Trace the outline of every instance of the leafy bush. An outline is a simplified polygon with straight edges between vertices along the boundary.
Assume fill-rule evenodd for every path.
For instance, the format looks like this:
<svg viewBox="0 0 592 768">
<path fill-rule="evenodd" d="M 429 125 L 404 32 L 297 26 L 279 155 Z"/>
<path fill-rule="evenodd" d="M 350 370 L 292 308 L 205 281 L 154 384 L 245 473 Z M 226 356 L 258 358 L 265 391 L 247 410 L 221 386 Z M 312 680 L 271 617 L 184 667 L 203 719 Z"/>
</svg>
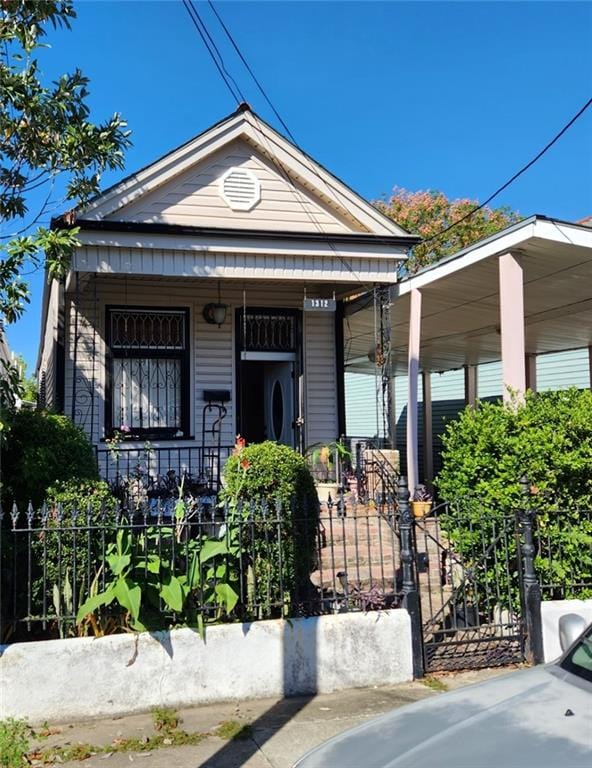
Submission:
<svg viewBox="0 0 592 768">
<path fill-rule="evenodd" d="M 37 519 L 43 530 L 37 530 L 31 544 L 35 569 L 32 587 L 33 611 L 41 612 L 44 601 L 49 615 L 54 613 L 61 635 L 73 629 L 73 617 L 78 606 L 86 594 L 102 563 L 106 544 L 113 530 L 118 501 L 111 494 L 108 484 L 102 481 L 69 481 L 56 483 L 47 490 L 47 519 Z"/>
<path fill-rule="evenodd" d="M 3 476 L 5 483 L 2 492 L 4 502 L 10 504 L 14 501 L 23 509 L 31 500 L 35 507 L 41 504 L 49 487 L 59 481 L 72 480 L 96 480 L 98 476 L 94 451 L 84 432 L 66 416 L 28 409 L 22 409 L 13 415 L 3 448 Z"/>
<path fill-rule="evenodd" d="M 281 606 L 285 612 L 290 603 L 295 611 L 298 602 L 306 597 L 311 585 L 309 577 L 316 567 L 316 554 L 319 508 L 314 482 L 305 458 L 287 446 L 267 441 L 245 447 L 239 443 L 238 448 L 225 464 L 222 500 L 245 519 L 254 519 L 254 529 L 251 535 L 248 525 L 243 527 L 244 537 L 252 535 L 252 541 L 243 541 L 244 569 L 250 581 L 246 588 L 252 610 L 267 615 L 279 612 Z"/>
<path fill-rule="evenodd" d="M 511 514 L 526 503 L 520 488 L 520 478 L 525 475 L 531 486 L 531 505 L 536 508 L 540 545 L 535 564 L 542 583 L 555 585 L 555 592 L 546 592 L 547 597 L 584 597 L 586 591 L 574 589 L 573 584 L 592 583 L 592 428 L 592 392 L 573 388 L 563 392 L 527 393 L 523 406 L 509 407 L 500 404 L 480 403 L 477 409 L 467 408 L 456 422 L 449 424 L 443 437 L 442 468 L 436 482 L 441 498 L 462 506 L 474 527 L 469 531 L 455 524 L 453 515 L 443 517 L 443 523 L 457 552 L 468 562 L 482 560 L 481 567 L 476 572 L 477 586 L 485 591 L 491 578 L 505 579 L 503 559 L 495 560 L 495 551 L 483 562 L 482 530 L 484 525 L 491 525 L 503 515 Z M 508 546 L 515 547 L 512 539 Z"/>
<path fill-rule="evenodd" d="M 6 720 L 0 720 L 0 765 L 4 768 L 21 768 L 29 764 L 26 756 L 29 749 L 28 731 L 27 724 L 23 721 L 10 718 Z"/>
</svg>

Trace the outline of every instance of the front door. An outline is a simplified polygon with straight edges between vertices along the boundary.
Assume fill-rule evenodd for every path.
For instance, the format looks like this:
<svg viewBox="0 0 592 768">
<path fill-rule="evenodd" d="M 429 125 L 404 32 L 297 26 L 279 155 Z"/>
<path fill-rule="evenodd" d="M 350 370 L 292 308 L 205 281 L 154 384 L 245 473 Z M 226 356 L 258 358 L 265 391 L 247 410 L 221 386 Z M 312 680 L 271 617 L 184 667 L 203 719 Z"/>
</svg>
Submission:
<svg viewBox="0 0 592 768">
<path fill-rule="evenodd" d="M 290 446 L 295 448 L 294 379 L 294 362 L 268 362 L 264 364 L 264 411 L 265 433 L 267 439 Z"/>
<path fill-rule="evenodd" d="M 302 343 L 302 326 L 300 314 L 298 310 L 247 307 L 236 310 L 238 403 L 237 414 L 237 425 L 239 433 L 250 443 L 271 440 L 300 450 L 303 405 Z"/>
</svg>

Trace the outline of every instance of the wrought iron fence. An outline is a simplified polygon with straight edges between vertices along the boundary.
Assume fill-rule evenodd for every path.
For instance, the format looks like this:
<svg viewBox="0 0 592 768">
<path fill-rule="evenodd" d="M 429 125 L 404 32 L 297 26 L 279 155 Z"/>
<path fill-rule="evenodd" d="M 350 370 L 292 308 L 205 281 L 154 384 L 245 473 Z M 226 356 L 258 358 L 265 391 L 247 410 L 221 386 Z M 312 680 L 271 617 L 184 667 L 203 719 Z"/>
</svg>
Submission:
<svg viewBox="0 0 592 768">
<path fill-rule="evenodd" d="M 522 591 L 520 553 L 516 516 L 514 512 L 496 515 L 487 510 L 465 502 L 461 504 L 444 503 L 432 509 L 428 516 L 418 518 L 415 523 L 417 578 L 422 615 L 425 668 L 431 670 L 472 668 L 501 665 L 522 660 L 524 652 Z"/>
<path fill-rule="evenodd" d="M 219 506 L 196 499 L 172 507 L 159 501 L 155 507 L 145 506 L 126 510 L 116 502 L 83 509 L 59 505 L 0 513 L 0 641 L 8 642 L 92 634 L 99 635 L 127 628 L 162 629 L 182 624 L 199 627 L 211 622 L 245 621 L 399 607 L 401 591 L 400 552 L 395 505 L 364 506 L 343 495 L 337 501 L 321 505 L 320 512 L 296 503 L 289 509 L 257 503 Z"/>
<path fill-rule="evenodd" d="M 592 597 L 592 510 L 577 509 L 559 509 L 546 513 L 544 517 L 538 517 L 534 528 L 535 566 L 539 580 L 543 600 L 583 599 Z"/>
</svg>

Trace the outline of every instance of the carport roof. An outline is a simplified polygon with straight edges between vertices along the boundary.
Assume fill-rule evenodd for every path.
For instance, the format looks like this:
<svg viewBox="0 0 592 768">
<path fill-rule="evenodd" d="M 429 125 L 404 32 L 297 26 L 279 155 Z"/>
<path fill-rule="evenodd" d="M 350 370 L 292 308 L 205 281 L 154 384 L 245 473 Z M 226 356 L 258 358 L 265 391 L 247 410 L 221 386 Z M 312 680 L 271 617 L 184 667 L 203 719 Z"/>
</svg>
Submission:
<svg viewBox="0 0 592 768">
<path fill-rule="evenodd" d="M 586 226 L 534 215 L 427 268 L 392 287 L 392 357 L 393 375 L 406 374 L 411 292 L 416 289 L 422 293 L 420 368 L 425 371 L 444 371 L 501 359 L 498 257 L 509 252 L 521 256 L 524 286 L 525 346 L 527 355 L 554 352 L 592 345 L 592 229 Z M 367 353 L 375 347 L 375 317 L 372 296 L 367 294 L 347 304 L 345 333 L 346 371 L 372 373 L 376 370 Z"/>
</svg>

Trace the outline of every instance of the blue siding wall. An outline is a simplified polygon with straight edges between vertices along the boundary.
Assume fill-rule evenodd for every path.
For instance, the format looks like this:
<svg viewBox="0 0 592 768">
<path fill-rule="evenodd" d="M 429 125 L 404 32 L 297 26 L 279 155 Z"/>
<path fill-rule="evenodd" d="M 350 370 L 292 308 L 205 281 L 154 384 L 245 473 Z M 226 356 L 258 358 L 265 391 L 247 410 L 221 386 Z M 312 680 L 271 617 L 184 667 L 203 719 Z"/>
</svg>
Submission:
<svg viewBox="0 0 592 768">
<path fill-rule="evenodd" d="M 382 419 L 376 408 L 376 377 L 369 375 L 347 373 L 345 380 L 347 434 L 351 435 L 372 437 L 382 433 Z M 464 370 L 456 370 L 439 374 L 431 373 L 432 403 L 432 419 L 434 470 L 436 475 L 440 468 L 441 437 L 447 426 L 464 407 Z M 564 389 L 573 386 L 583 389 L 590 387 L 589 355 L 588 348 L 544 355 L 537 357 L 537 387 L 539 391 Z M 407 376 L 400 376 L 395 379 L 396 446 L 401 452 L 401 472 L 406 473 Z M 480 400 L 496 401 L 502 398 L 502 372 L 501 361 L 477 366 L 477 395 Z M 420 386 L 419 421 L 419 475 L 423 478 L 423 397 Z"/>
<path fill-rule="evenodd" d="M 565 389 L 574 386 L 580 389 L 590 388 L 589 356 L 588 348 L 566 351 L 565 352 L 543 355 L 537 357 L 537 391 Z"/>
</svg>

